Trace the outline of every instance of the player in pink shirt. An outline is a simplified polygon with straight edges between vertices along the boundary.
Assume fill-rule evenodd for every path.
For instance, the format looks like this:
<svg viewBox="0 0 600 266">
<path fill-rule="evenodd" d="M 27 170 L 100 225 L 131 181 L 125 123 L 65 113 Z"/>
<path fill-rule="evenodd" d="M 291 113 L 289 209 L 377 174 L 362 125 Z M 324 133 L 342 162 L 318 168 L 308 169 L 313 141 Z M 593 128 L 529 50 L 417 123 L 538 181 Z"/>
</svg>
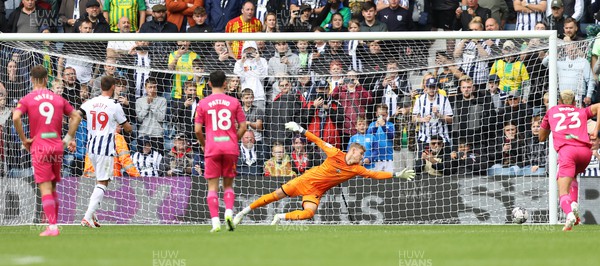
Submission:
<svg viewBox="0 0 600 266">
<path fill-rule="evenodd" d="M 32 68 L 30 75 L 34 90 L 21 99 L 13 112 L 13 118 L 14 126 L 26 150 L 30 151 L 35 182 L 37 183 L 41 193 L 43 210 L 48 220 L 49 226 L 39 236 L 59 236 L 59 231 L 56 224 L 59 207 L 58 195 L 56 191 L 56 185 L 61 179 L 60 174 L 64 148 L 68 145 L 70 150 L 74 150 L 75 146 L 74 135 L 81 120 L 80 116 L 66 100 L 46 88 L 48 78 L 46 69 L 41 64 Z M 61 142 L 61 134 L 63 115 L 69 115 L 69 132 Z M 21 118 L 26 114 L 29 118 L 30 130 L 30 137 L 26 137 Z"/>
<path fill-rule="evenodd" d="M 539 141 L 546 141 L 551 131 L 553 135 L 554 147 L 558 154 L 558 163 L 559 169 L 557 175 L 557 179 L 561 208 L 567 216 L 566 222 L 563 231 L 567 231 L 571 230 L 573 226 L 579 223 L 578 196 L 578 184 L 576 178 L 577 174 L 581 173 L 585 170 L 589 163 L 592 155 L 590 137 L 588 134 L 587 121 L 594 116 L 598 116 L 598 121 L 600 121 L 600 104 L 595 104 L 586 108 L 581 108 L 575 107 L 575 93 L 571 90 L 565 90 L 560 93 L 559 104 L 549 109 L 543 119 L 539 136 Z M 598 124 L 591 134 L 593 140 L 597 139 L 597 133 L 599 129 Z"/>
<path fill-rule="evenodd" d="M 238 141 L 243 135 L 247 129 L 245 116 L 240 103 L 236 98 L 226 95 L 224 90 L 226 77 L 224 71 L 215 71 L 210 74 L 209 83 L 212 89 L 212 94 L 201 100 L 197 107 L 195 122 L 195 133 L 204 152 L 205 162 L 205 175 L 208 185 L 207 201 L 213 225 L 211 232 L 220 232 L 218 197 L 219 178 L 223 176 L 224 201 L 226 206 L 225 215 L 226 226 L 229 231 L 233 231 L 233 209 L 235 197 L 233 189 L 233 179 L 236 175 L 236 165 L 239 154 L 239 145 Z M 206 141 L 204 136 L 206 130 Z"/>
</svg>

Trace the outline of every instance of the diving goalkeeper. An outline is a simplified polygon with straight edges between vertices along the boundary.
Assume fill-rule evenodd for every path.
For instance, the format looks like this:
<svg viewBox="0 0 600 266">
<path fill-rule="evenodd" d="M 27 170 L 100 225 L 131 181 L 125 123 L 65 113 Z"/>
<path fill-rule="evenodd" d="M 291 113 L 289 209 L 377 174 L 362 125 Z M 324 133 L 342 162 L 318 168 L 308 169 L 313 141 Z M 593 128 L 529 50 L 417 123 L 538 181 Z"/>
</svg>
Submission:
<svg viewBox="0 0 600 266">
<path fill-rule="evenodd" d="M 349 148 L 347 153 L 345 153 L 306 130 L 294 122 L 289 122 L 284 125 L 286 129 L 294 132 L 298 132 L 306 136 L 308 140 L 312 141 L 326 153 L 327 158 L 321 165 L 313 167 L 300 176 L 291 180 L 273 192 L 262 196 L 236 215 L 233 222 L 235 227 L 240 223 L 244 216 L 254 209 L 268 204 L 286 197 L 293 197 L 302 195 L 302 205 L 303 209 L 281 214 L 275 214 L 274 218 L 271 225 L 275 225 L 281 220 L 302 220 L 312 218 L 317 210 L 321 198 L 329 189 L 358 175 L 369 178 L 380 179 L 385 179 L 396 177 L 411 180 L 414 178 L 415 174 L 414 170 L 404 169 L 400 172 L 393 174 L 391 172 L 373 171 L 368 170 L 359 163 L 363 160 L 365 149 L 361 144 L 356 143 L 352 143 Z"/>
</svg>

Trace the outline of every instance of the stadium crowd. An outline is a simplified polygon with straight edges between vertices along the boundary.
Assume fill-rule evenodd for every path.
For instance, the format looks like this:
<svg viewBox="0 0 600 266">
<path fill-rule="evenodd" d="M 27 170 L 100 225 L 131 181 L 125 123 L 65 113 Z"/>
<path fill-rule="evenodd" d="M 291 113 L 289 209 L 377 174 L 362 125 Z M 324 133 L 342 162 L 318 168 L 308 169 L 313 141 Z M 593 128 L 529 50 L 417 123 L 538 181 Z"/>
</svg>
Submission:
<svg viewBox="0 0 600 266">
<path fill-rule="evenodd" d="M 343 151 L 354 141 L 367 146 L 364 165 L 371 169 L 389 171 L 409 167 L 424 175 L 545 175 L 547 144 L 537 142 L 541 118 L 546 110 L 548 83 L 546 40 L 490 39 L 448 40 L 443 50 L 431 51 L 433 42 L 336 40 L 294 41 L 169 42 L 123 41 L 84 43 L 31 43 L 40 52 L 32 52 L 7 43 L 1 46 L 0 109 L 2 140 L 3 176 L 18 177 L 29 173 L 29 161 L 8 118 L 19 100 L 30 87 L 28 75 L 31 66 L 43 63 L 50 75 L 49 88 L 62 95 L 76 108 L 87 100 L 100 94 L 101 76 L 115 76 L 117 80 L 114 98 L 123 106 L 128 119 L 134 126 L 134 133 L 124 136 L 132 151 L 131 162 L 143 176 L 180 176 L 203 175 L 203 157 L 193 133 L 194 110 L 199 101 L 211 92 L 203 73 L 221 69 L 229 74 L 227 92 L 242 102 L 250 130 L 241 138 L 238 171 L 241 175 L 274 177 L 299 175 L 321 162 L 322 155 L 301 136 L 295 136 L 284 130 L 284 123 L 294 121 Z M 556 29 L 561 45 L 558 65 L 559 73 L 568 73 L 559 78 L 559 88 L 577 89 L 578 104 L 584 106 L 598 101 L 597 66 L 600 44 L 585 39 L 595 37 L 600 1 L 570 0 L 479 0 L 379 0 L 374 2 L 361 0 L 277 1 L 205 0 L 103 0 L 22 0 L 7 17 L 5 1 L 0 0 L 0 31 L 15 33 L 92 33 L 323 32 L 443 31 L 535 30 Z M 83 121 L 77 134 L 78 149 L 65 160 L 67 174 L 81 176 L 84 169 L 86 131 Z M 416 68 L 423 81 L 414 85 L 409 76 Z M 589 45 L 592 59 L 586 53 Z"/>
</svg>

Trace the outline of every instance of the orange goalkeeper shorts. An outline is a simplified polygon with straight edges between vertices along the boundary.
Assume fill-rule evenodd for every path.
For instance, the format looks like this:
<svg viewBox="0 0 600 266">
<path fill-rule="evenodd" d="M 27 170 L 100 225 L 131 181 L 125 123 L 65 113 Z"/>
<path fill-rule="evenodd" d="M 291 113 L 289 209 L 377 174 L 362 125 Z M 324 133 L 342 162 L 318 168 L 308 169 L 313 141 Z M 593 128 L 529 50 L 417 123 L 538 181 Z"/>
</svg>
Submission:
<svg viewBox="0 0 600 266">
<path fill-rule="evenodd" d="M 318 206 L 321 198 L 324 193 L 308 184 L 307 184 L 305 179 L 299 178 L 294 178 L 285 184 L 281 187 L 285 194 L 290 197 L 302 196 L 302 202 L 312 202 Z"/>
</svg>

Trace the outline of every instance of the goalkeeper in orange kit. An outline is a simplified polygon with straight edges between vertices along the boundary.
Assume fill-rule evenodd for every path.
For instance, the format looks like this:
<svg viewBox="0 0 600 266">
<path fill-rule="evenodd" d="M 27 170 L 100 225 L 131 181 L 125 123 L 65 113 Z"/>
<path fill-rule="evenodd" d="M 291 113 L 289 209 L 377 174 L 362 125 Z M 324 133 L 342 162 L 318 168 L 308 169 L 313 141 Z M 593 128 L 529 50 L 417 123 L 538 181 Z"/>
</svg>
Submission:
<svg viewBox="0 0 600 266">
<path fill-rule="evenodd" d="M 276 224 L 281 220 L 302 220 L 312 218 L 316 212 L 321 198 L 329 189 L 358 175 L 368 178 L 379 179 L 385 179 L 396 177 L 411 180 L 414 178 L 415 174 L 414 170 L 405 169 L 395 173 L 379 171 L 372 171 L 368 170 L 359 163 L 363 160 L 365 149 L 361 144 L 356 143 L 352 143 L 349 148 L 347 153 L 341 151 L 303 128 L 294 122 L 289 122 L 285 124 L 286 129 L 303 134 L 323 150 L 327 156 L 326 160 L 320 165 L 307 170 L 304 174 L 291 180 L 273 192 L 262 196 L 237 214 L 234 219 L 234 226 L 240 223 L 244 216 L 254 209 L 268 204 L 286 197 L 302 196 L 302 204 L 303 210 L 298 210 L 282 214 L 275 214 L 272 225 Z"/>
</svg>

